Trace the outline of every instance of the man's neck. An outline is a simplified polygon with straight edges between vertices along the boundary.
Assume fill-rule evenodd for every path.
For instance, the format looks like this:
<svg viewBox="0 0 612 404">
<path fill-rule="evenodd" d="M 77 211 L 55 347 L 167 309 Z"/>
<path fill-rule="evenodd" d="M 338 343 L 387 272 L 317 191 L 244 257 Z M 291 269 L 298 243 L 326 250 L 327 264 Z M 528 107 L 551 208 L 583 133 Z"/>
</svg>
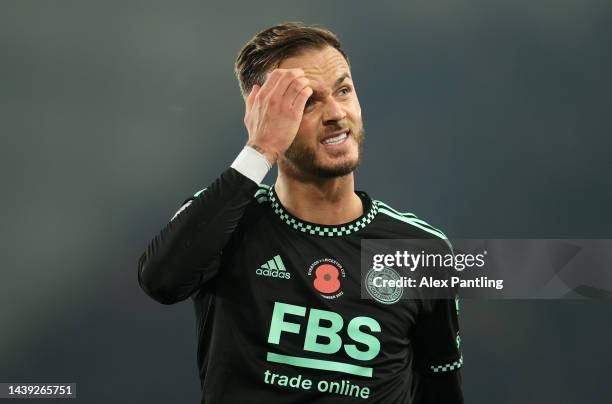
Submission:
<svg viewBox="0 0 612 404">
<path fill-rule="evenodd" d="M 354 177 L 353 173 L 340 177 L 325 179 L 314 179 L 309 181 L 299 180 L 283 174 L 280 170 L 274 187 L 281 203 L 289 213 L 304 221 L 325 225 L 337 225 L 352 221 L 364 214 L 364 208 L 361 199 L 354 191 Z"/>
</svg>

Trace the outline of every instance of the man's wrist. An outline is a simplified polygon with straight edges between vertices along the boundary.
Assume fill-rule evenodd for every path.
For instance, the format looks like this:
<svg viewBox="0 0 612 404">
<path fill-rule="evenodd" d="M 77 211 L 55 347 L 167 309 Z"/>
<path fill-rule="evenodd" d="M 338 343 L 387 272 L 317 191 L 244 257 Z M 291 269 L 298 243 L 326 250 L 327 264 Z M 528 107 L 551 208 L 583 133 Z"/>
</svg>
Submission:
<svg viewBox="0 0 612 404">
<path fill-rule="evenodd" d="M 246 145 L 239 154 L 231 165 L 231 167 L 258 184 L 261 183 L 268 171 L 271 169 L 272 165 L 268 160 L 265 155 L 260 152 L 250 145 Z"/>
<path fill-rule="evenodd" d="M 248 141 L 246 146 L 250 147 L 258 152 L 265 157 L 271 167 L 275 164 L 278 158 L 278 153 L 272 153 L 266 150 L 260 146 L 256 144 L 249 142 Z"/>
</svg>

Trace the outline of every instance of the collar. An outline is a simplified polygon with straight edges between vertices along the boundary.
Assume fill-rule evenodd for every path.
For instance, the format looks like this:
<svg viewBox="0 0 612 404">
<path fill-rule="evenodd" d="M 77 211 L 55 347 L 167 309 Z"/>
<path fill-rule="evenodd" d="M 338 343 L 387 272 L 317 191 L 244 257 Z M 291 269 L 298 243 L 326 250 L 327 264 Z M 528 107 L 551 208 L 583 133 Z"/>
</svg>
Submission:
<svg viewBox="0 0 612 404">
<path fill-rule="evenodd" d="M 303 233 L 327 237 L 345 236 L 356 232 L 366 227 L 374 218 L 378 211 L 378 206 L 372 202 L 371 198 L 364 191 L 355 191 L 362 201 L 364 209 L 364 214 L 352 221 L 347 223 L 336 225 L 323 225 L 305 221 L 298 218 L 289 213 L 282 205 L 274 189 L 274 184 L 269 188 L 268 197 L 272 208 L 275 214 L 286 224 Z"/>
</svg>

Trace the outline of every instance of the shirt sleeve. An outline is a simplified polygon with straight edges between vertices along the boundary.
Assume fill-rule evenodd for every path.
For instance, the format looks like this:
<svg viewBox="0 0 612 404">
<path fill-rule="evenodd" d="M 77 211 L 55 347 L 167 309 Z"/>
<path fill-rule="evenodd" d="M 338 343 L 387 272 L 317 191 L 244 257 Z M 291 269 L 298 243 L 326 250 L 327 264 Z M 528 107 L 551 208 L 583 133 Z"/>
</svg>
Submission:
<svg viewBox="0 0 612 404">
<path fill-rule="evenodd" d="M 460 349 L 460 341 L 458 320 L 459 304 L 458 296 L 453 299 L 430 299 L 422 301 L 422 309 L 416 328 L 414 342 L 415 370 L 421 377 L 422 383 L 423 403 L 431 404 L 438 403 L 450 404 L 463 403 L 460 368 L 463 364 L 463 358 Z"/>
<path fill-rule="evenodd" d="M 233 168 L 234 165 L 225 171 L 207 188 L 186 199 L 177 212 L 156 237 L 151 241 L 138 261 L 138 280 L 141 287 L 150 297 L 163 304 L 172 304 L 183 300 L 194 294 L 204 284 L 215 276 L 219 269 L 222 251 L 238 224 L 258 187 L 257 182 L 240 172 L 244 167 Z"/>
</svg>

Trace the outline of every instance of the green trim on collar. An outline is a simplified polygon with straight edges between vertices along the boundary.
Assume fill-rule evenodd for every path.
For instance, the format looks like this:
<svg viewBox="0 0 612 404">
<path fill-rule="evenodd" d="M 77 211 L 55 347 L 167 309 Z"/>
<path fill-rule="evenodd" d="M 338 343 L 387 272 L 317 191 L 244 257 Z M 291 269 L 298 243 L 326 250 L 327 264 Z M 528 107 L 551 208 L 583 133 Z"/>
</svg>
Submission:
<svg viewBox="0 0 612 404">
<path fill-rule="evenodd" d="M 364 213 L 361 217 L 349 223 L 338 225 L 323 225 L 311 223 L 303 221 L 292 215 L 281 205 L 272 185 L 268 191 L 268 199 L 275 214 L 284 222 L 296 230 L 300 231 L 307 234 L 329 237 L 345 236 L 356 232 L 366 227 L 374 218 L 378 211 L 378 206 L 370 201 L 370 205 L 368 211 Z"/>
</svg>

